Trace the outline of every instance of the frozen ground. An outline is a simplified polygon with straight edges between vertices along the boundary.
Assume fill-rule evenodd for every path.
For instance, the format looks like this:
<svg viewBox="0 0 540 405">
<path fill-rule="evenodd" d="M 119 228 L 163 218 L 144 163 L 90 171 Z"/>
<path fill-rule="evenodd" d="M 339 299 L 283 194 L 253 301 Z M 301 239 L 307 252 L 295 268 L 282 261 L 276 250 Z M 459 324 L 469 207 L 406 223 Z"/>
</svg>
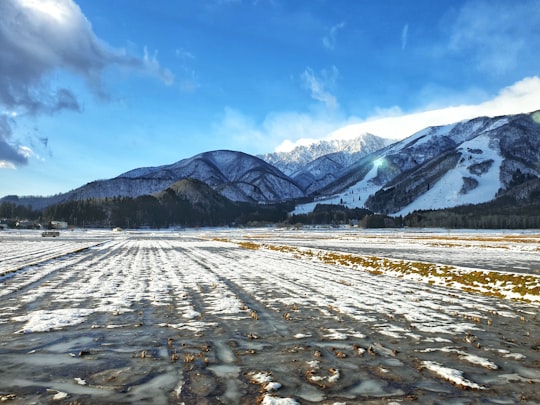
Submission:
<svg viewBox="0 0 540 405">
<path fill-rule="evenodd" d="M 38 232 L 0 232 L 0 400 L 15 404 L 40 403 L 108 404 L 112 403 L 207 404 L 383 403 L 483 403 L 487 404 L 540 403 L 540 235 L 534 233 L 412 232 L 370 232 L 350 230 L 298 231 L 276 230 L 209 230 L 178 232 L 63 232 L 59 238 L 42 238 Z"/>
</svg>

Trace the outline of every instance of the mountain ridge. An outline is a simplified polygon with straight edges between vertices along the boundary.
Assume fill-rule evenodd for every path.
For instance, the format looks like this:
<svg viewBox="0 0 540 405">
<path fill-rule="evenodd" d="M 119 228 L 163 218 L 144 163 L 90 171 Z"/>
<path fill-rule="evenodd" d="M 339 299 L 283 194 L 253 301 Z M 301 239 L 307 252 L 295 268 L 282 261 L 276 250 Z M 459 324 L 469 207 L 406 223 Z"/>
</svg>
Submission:
<svg viewBox="0 0 540 405">
<path fill-rule="evenodd" d="M 257 156 L 276 167 L 286 174 L 294 178 L 296 173 L 304 169 L 306 165 L 313 162 L 319 158 L 332 154 L 339 153 L 344 165 L 350 164 L 350 162 L 361 156 L 374 152 L 396 141 L 376 136 L 369 133 L 365 133 L 350 139 L 322 140 L 310 143 L 309 145 L 300 145 L 287 152 L 276 152 L 263 154 Z"/>
<path fill-rule="evenodd" d="M 493 200 L 503 192 L 516 186 L 516 179 L 529 180 L 540 177 L 540 112 L 494 117 L 480 117 L 442 126 L 428 127 L 400 141 L 389 144 L 388 140 L 368 134 L 343 142 L 318 142 L 310 147 L 296 148 L 293 154 L 273 154 L 261 155 L 285 169 L 287 173 L 259 157 L 240 152 L 223 150 L 205 152 L 167 165 L 137 168 L 110 179 L 94 181 L 66 193 L 46 198 L 7 196 L 0 201 L 31 205 L 36 209 L 67 201 L 114 197 L 135 197 L 160 193 L 181 179 L 193 179 L 204 183 L 222 196 L 232 201 L 257 204 L 272 204 L 287 201 L 314 200 L 297 206 L 295 213 L 311 212 L 318 203 L 344 205 L 349 208 L 367 208 L 375 212 L 392 215 L 404 215 L 415 210 L 444 208 L 467 204 L 478 204 Z M 293 165 L 295 156 L 301 156 L 308 163 Z M 339 146 L 345 149 L 322 154 Z"/>
<path fill-rule="evenodd" d="M 429 127 L 359 160 L 337 176 L 337 180 L 318 191 L 319 202 L 332 203 L 340 202 L 350 207 L 364 207 L 383 214 L 404 215 L 416 209 L 442 208 L 471 203 L 483 203 L 495 198 L 500 189 L 506 189 L 513 174 L 518 170 L 533 177 L 540 177 L 540 120 L 537 113 L 495 117 L 481 117 L 443 126 Z"/>
</svg>

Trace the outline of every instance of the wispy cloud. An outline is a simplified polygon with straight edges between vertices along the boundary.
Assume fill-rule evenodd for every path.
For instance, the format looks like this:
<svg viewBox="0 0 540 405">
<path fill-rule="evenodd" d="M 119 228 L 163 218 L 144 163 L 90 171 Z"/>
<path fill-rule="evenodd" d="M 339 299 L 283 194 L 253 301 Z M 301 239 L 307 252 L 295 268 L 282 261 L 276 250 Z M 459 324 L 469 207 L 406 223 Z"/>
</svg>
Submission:
<svg viewBox="0 0 540 405">
<path fill-rule="evenodd" d="M 219 147 L 226 148 L 240 149 L 239 146 L 250 145 L 260 145 L 264 143 L 265 139 L 264 133 L 254 119 L 236 109 L 229 107 L 225 107 L 222 115 L 218 121 L 213 124 L 213 131 L 216 138 L 223 140 L 228 140 L 225 142 L 233 142 L 230 144 L 222 142 Z"/>
<path fill-rule="evenodd" d="M 226 139 L 231 143 L 220 146 L 255 153 L 265 153 L 273 150 L 277 152 L 289 151 L 300 145 L 308 145 L 318 140 L 349 139 L 367 132 L 380 136 L 397 140 L 402 139 L 430 126 L 445 125 L 481 116 L 494 116 L 532 112 L 540 109 L 540 77 L 535 76 L 526 78 L 500 90 L 498 94 L 483 103 L 450 106 L 442 108 L 406 113 L 398 106 L 378 110 L 375 114 L 369 117 L 345 116 L 338 112 L 327 113 L 320 111 L 309 113 L 290 111 L 278 111 L 267 114 L 262 120 L 258 121 L 236 109 L 227 107 L 220 119 L 213 126 L 215 138 Z"/>
<path fill-rule="evenodd" d="M 178 75 L 178 82 L 180 90 L 185 93 L 192 93 L 198 90 L 201 86 L 197 73 L 194 69 L 190 67 L 193 61 L 197 59 L 195 55 L 191 52 L 183 48 L 177 48 L 175 51 L 176 56 L 182 63 L 182 69 L 183 73 Z"/>
<path fill-rule="evenodd" d="M 301 78 L 305 86 L 310 92 L 312 98 L 323 103 L 328 109 L 333 110 L 337 109 L 339 105 L 337 99 L 329 90 L 329 88 L 333 87 L 336 81 L 339 76 L 339 72 L 336 66 L 332 66 L 331 70 L 322 70 L 318 75 L 309 67 L 301 74 Z"/>
<path fill-rule="evenodd" d="M 520 58 L 526 58 L 530 52 L 537 52 L 540 46 L 540 38 L 538 34 L 538 28 L 540 24 L 540 8 L 537 0 L 524 0 L 513 2 L 502 0 L 480 0 L 466 2 L 459 12 L 457 19 L 451 27 L 451 34 L 449 49 L 453 52 L 469 56 L 474 63 L 477 69 L 485 73 L 499 75 L 513 71 L 518 65 Z"/>
<path fill-rule="evenodd" d="M 194 55 L 189 51 L 182 48 L 177 48 L 175 51 L 176 56 L 180 59 L 183 60 L 194 60 L 196 59 Z"/>
<path fill-rule="evenodd" d="M 167 69 L 162 68 L 157 58 L 158 52 L 156 49 L 151 57 L 146 46 L 144 47 L 143 66 L 143 70 L 148 72 L 156 76 L 161 78 L 165 84 L 170 85 L 174 82 L 174 75 Z"/>
<path fill-rule="evenodd" d="M 157 53 L 151 55 L 145 47 L 143 58 L 128 55 L 124 50 L 112 48 L 95 36 L 90 24 L 78 6 L 71 0 L 1 0 L 0 5 L 0 48 L 2 52 L 2 61 L 0 65 L 0 106 L 6 111 L 14 111 L 19 116 L 29 115 L 50 114 L 65 110 L 80 111 L 81 107 L 76 96 L 70 89 L 62 87 L 53 88 L 48 79 L 52 73 L 58 70 L 67 70 L 84 79 L 96 96 L 106 99 L 108 96 L 101 79 L 102 72 L 109 66 L 119 66 L 153 75 L 170 84 L 174 78 L 171 72 L 161 66 L 157 59 Z M 0 127 L 0 161 L 4 162 L 1 167 L 25 164 L 28 158 L 13 139 L 12 121 L 4 119 L 4 123 Z"/>
<path fill-rule="evenodd" d="M 481 116 L 488 116 L 492 117 L 502 115 L 528 113 L 540 108 L 540 77 L 535 76 L 526 78 L 500 90 L 496 96 L 484 102 L 477 104 L 467 104 L 406 114 L 400 113 L 399 107 L 388 115 L 380 115 L 368 118 L 359 123 L 341 129 L 330 136 L 334 138 L 338 138 L 355 133 L 370 132 L 380 136 L 397 139 L 401 139 L 429 126 L 445 125 Z"/>
<path fill-rule="evenodd" d="M 274 150 L 278 144 L 281 149 L 287 150 L 290 144 L 297 142 L 310 143 L 322 138 L 338 127 L 337 123 L 344 124 L 335 117 L 326 115 L 321 112 L 314 114 L 291 111 L 277 111 L 268 113 L 260 122 L 234 108 L 226 107 L 221 117 L 213 126 L 214 136 L 219 139 L 224 140 L 220 147 L 249 151 L 253 153 L 264 153 Z"/>
<path fill-rule="evenodd" d="M 405 24 L 402 30 L 401 35 L 401 49 L 404 51 L 407 45 L 408 35 L 408 31 L 409 27 L 408 24 Z"/>
<path fill-rule="evenodd" d="M 180 90 L 184 93 L 193 93 L 197 91 L 201 86 L 197 75 L 195 71 L 193 70 L 184 69 L 184 73 L 182 77 L 178 81 Z"/>
<path fill-rule="evenodd" d="M 329 50 L 334 50 L 336 45 L 337 36 L 338 32 L 344 28 L 345 26 L 345 22 L 340 22 L 330 28 L 327 34 L 323 37 L 322 42 L 324 47 Z"/>
</svg>

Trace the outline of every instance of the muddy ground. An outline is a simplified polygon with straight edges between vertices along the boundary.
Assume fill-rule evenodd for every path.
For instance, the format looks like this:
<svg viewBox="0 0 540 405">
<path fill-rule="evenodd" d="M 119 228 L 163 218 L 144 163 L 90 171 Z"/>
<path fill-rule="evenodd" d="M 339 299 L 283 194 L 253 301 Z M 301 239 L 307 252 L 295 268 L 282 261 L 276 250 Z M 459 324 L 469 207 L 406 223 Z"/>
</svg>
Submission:
<svg viewBox="0 0 540 405">
<path fill-rule="evenodd" d="M 189 404 L 400 403 L 484 403 L 489 404 L 540 403 L 540 316 L 538 304 L 485 296 L 314 260 L 287 252 L 241 246 L 241 240 L 289 245 L 373 253 L 382 237 L 361 238 L 349 233 L 276 233 L 207 230 L 187 232 L 63 232 L 59 238 L 45 240 L 33 232 L 3 232 L 0 237 L 0 330 L 0 400 L 15 404 L 42 403 L 119 404 L 124 403 Z M 506 271 L 511 271 L 513 251 L 534 260 L 538 242 L 524 241 L 467 247 L 480 258 L 487 254 L 499 267 L 504 260 Z M 431 261 L 439 257 L 447 261 L 457 242 L 465 252 L 463 238 L 455 237 L 454 246 L 407 238 L 407 243 Z M 387 243 L 404 247 L 403 234 L 387 235 Z"/>
</svg>

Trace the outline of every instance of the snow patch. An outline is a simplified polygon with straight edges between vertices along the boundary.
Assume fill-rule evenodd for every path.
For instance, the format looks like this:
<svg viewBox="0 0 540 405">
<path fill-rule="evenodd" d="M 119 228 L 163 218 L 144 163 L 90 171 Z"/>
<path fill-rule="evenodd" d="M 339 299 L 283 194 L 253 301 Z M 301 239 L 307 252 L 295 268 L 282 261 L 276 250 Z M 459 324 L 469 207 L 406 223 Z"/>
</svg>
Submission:
<svg viewBox="0 0 540 405">
<path fill-rule="evenodd" d="M 459 370 L 446 367 L 436 362 L 430 361 L 423 361 L 422 364 L 425 368 L 433 372 L 438 375 L 442 378 L 456 385 L 464 388 L 468 388 L 478 390 L 482 390 L 486 388 L 463 377 L 463 372 Z"/>
<path fill-rule="evenodd" d="M 13 317 L 11 319 L 16 322 L 27 322 L 19 331 L 15 333 L 22 333 L 43 332 L 53 330 L 61 329 L 65 327 L 79 324 L 85 322 L 87 316 L 94 311 L 90 309 L 66 308 L 65 309 L 49 310 L 37 310 L 25 315 Z"/>
</svg>

